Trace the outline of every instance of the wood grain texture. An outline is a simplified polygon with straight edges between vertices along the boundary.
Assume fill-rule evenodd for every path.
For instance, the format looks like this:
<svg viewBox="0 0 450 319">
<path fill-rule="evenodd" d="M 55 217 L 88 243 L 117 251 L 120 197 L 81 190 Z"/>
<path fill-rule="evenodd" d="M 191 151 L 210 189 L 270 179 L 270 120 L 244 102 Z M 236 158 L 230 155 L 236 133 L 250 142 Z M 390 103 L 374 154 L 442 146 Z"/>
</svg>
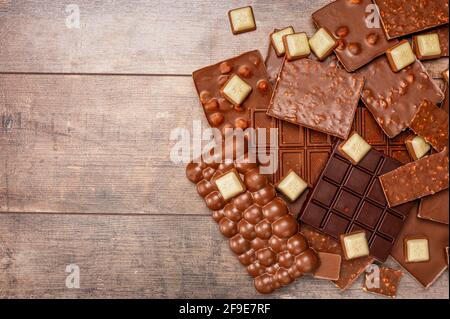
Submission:
<svg viewBox="0 0 450 319">
<path fill-rule="evenodd" d="M 277 1 L 275 6 L 272 0 L 244 1 L 226 1 L 178 0 L 174 1 L 120 0 L 93 1 L 89 0 L 63 1 L 0 0 L 0 72 L 90 73 L 167 74 L 191 74 L 194 70 L 217 61 L 254 49 L 259 49 L 265 52 L 269 34 L 273 29 L 292 25 L 298 31 L 305 31 L 311 36 L 315 30 L 310 17 L 313 12 L 332 1 L 328 0 L 300 1 Z M 231 33 L 227 13 L 230 9 L 249 4 L 253 6 L 257 25 L 256 31 L 235 36 Z M 66 27 L 66 20 L 69 15 L 65 10 L 69 3 L 77 3 L 80 11 L 80 29 Z M 427 63 L 433 76 L 440 77 L 440 73 L 448 64 L 448 59 L 443 59 L 438 62 Z"/>
<path fill-rule="evenodd" d="M 254 298 L 267 297 L 258 294 L 254 289 L 252 281 L 230 250 L 226 239 L 222 237 L 210 216 L 134 216 L 52 215 L 7 214 L 0 216 L 0 297 L 22 297 L 27 298 L 58 297 L 155 298 Z M 269 298 L 379 298 L 361 291 L 362 278 L 343 294 L 329 282 L 305 277 L 293 284 L 272 294 Z M 422 289 L 408 274 L 402 278 L 398 298 L 448 298 L 448 273 L 446 272 L 429 290 Z M 80 268 L 80 289 L 66 289 L 65 284 L 67 274 L 65 270 L 68 264 L 77 264 Z M 389 265 L 399 268 L 392 260 Z"/>
</svg>

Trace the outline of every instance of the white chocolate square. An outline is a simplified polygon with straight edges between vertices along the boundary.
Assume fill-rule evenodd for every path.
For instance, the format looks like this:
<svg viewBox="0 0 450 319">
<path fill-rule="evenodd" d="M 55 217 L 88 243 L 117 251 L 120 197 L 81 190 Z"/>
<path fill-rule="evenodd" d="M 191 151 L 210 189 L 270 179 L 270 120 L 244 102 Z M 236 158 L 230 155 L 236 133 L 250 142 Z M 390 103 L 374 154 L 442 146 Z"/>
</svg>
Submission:
<svg viewBox="0 0 450 319">
<path fill-rule="evenodd" d="M 250 6 L 231 10 L 229 13 L 230 21 L 232 25 L 232 29 L 234 33 L 241 33 L 247 31 L 253 30 L 256 26 L 252 8 Z"/>
<path fill-rule="evenodd" d="M 295 34 L 286 35 L 285 37 L 285 41 L 286 45 L 285 48 L 288 54 L 288 56 L 292 59 L 299 57 L 305 57 L 309 56 L 311 51 L 310 48 L 308 38 L 306 34 L 307 33 L 297 33 Z"/>
<path fill-rule="evenodd" d="M 418 46 L 418 50 L 421 56 L 426 57 L 436 56 L 440 56 L 442 51 L 441 50 L 439 37 L 437 33 L 434 33 L 430 34 L 420 35 L 416 37 L 416 42 Z"/>
<path fill-rule="evenodd" d="M 428 240 L 425 238 L 421 239 L 412 239 L 406 240 L 406 261 L 409 262 L 424 262 L 429 260 L 429 247 Z"/>
<path fill-rule="evenodd" d="M 366 237 L 365 232 L 360 232 L 356 233 L 342 236 L 343 243 L 343 247 L 345 250 L 345 255 L 348 260 L 366 256 L 370 255 L 369 254 L 369 250 L 368 243 Z"/>
<path fill-rule="evenodd" d="M 222 90 L 225 97 L 232 103 L 236 105 L 241 105 L 252 91 L 252 87 L 244 81 L 237 75 L 233 75 L 226 83 Z"/>
<path fill-rule="evenodd" d="M 230 171 L 222 176 L 215 180 L 215 183 L 219 191 L 224 199 L 228 200 L 245 191 L 245 190 L 239 176 L 237 175 L 235 171 Z"/>
<path fill-rule="evenodd" d="M 285 54 L 285 49 L 283 41 L 283 36 L 287 35 L 292 34 L 294 33 L 294 29 L 292 27 L 288 27 L 271 34 L 272 44 L 275 48 L 276 52 L 278 56 L 281 56 Z"/>
<path fill-rule="evenodd" d="M 430 144 L 426 142 L 424 138 L 419 136 L 416 136 L 412 139 L 411 144 L 411 145 L 415 154 L 414 154 L 417 159 L 419 159 L 426 155 L 430 150 L 431 149 L 431 145 Z"/>
<path fill-rule="evenodd" d="M 390 61 L 393 67 L 395 72 L 399 71 L 411 64 L 415 62 L 416 58 L 409 42 L 405 40 L 395 47 L 385 52 L 391 57 Z"/>
<path fill-rule="evenodd" d="M 293 171 L 292 171 L 278 183 L 277 188 L 287 197 L 293 202 L 307 189 L 308 185 L 304 180 Z"/>
<path fill-rule="evenodd" d="M 311 49 L 317 57 L 321 60 L 327 57 L 327 55 L 331 53 L 332 49 L 336 46 L 337 41 L 323 28 L 320 28 L 309 40 L 309 44 Z"/>
<path fill-rule="evenodd" d="M 343 146 L 341 148 L 343 152 L 352 159 L 354 163 L 359 163 L 367 154 L 371 149 L 371 145 L 366 142 L 359 134 L 355 133 L 351 135 L 351 136 L 348 140 L 344 142 Z"/>
</svg>

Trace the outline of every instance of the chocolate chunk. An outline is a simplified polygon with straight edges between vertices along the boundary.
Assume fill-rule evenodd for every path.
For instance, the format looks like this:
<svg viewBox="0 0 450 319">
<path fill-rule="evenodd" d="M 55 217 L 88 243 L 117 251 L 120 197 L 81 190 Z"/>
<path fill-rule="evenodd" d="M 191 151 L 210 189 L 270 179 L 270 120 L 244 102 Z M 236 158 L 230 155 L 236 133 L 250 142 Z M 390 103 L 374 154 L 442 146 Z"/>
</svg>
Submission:
<svg viewBox="0 0 450 319">
<path fill-rule="evenodd" d="M 359 163 L 367 154 L 371 150 L 371 145 L 366 142 L 357 132 L 353 132 L 347 140 L 340 144 L 340 148 L 341 154 L 351 161 L 354 165 L 355 164 Z"/>
<path fill-rule="evenodd" d="M 286 52 L 286 57 L 288 61 L 296 60 L 301 58 L 305 58 L 309 56 L 311 52 L 307 35 L 303 31 L 303 33 L 288 34 L 283 37 L 283 41 Z"/>
<path fill-rule="evenodd" d="M 355 165 L 345 158 L 339 150 L 338 142 L 331 156 L 316 185 L 300 213 L 300 220 L 337 239 L 342 234 L 363 230 L 365 230 L 370 250 L 370 257 L 374 258 L 381 262 L 386 260 L 405 219 L 414 204 L 410 203 L 392 209 L 388 207 L 378 177 L 384 173 L 401 166 L 399 162 L 373 149 L 366 155 L 362 161 Z"/>
<path fill-rule="evenodd" d="M 404 40 L 399 43 L 385 52 L 392 70 L 395 72 L 398 72 L 403 69 L 412 64 L 416 61 L 416 57 L 409 42 L 406 40 Z"/>
<path fill-rule="evenodd" d="M 318 252 L 319 259 L 320 261 L 320 265 L 314 274 L 314 278 L 329 280 L 335 280 L 333 281 L 339 280 L 341 267 L 341 255 L 322 252 Z"/>
<path fill-rule="evenodd" d="M 308 188 L 308 184 L 297 174 L 292 170 L 286 175 L 286 176 L 282 178 L 276 186 L 276 188 L 282 192 L 292 203 Z"/>
<path fill-rule="evenodd" d="M 396 38 L 448 23 L 449 21 L 449 8 L 447 0 L 373 0 L 378 7 L 380 12 L 383 28 L 387 35 L 388 39 Z"/>
<path fill-rule="evenodd" d="M 253 10 L 251 6 L 244 7 L 235 9 L 229 11 L 228 14 L 233 35 L 234 34 L 238 34 L 242 33 L 256 30 L 256 25 L 254 17 Z"/>
<path fill-rule="evenodd" d="M 325 27 L 332 32 L 335 37 L 340 40 L 341 46 L 334 52 L 347 71 L 352 72 L 365 65 L 377 57 L 385 53 L 386 50 L 396 44 L 397 40 L 388 41 L 382 29 L 370 27 L 368 24 L 366 11 L 369 5 L 373 5 L 371 0 L 366 0 L 356 1 L 351 3 L 347 0 L 338 0 L 329 4 L 313 13 L 312 18 L 315 24 L 319 27 Z"/>
<path fill-rule="evenodd" d="M 429 76 L 421 62 L 419 60 L 397 73 L 393 72 L 390 67 L 386 57 L 382 56 L 361 69 L 357 72 L 364 77 L 365 81 L 364 88 L 362 94 L 362 100 L 388 137 L 394 138 L 407 128 L 415 114 L 421 102 L 426 99 L 436 104 L 440 103 L 444 97 L 442 92 Z"/>
<path fill-rule="evenodd" d="M 309 44 L 311 49 L 317 58 L 321 61 L 325 60 L 333 51 L 338 45 L 338 41 L 334 38 L 330 31 L 323 27 L 322 26 L 309 40 Z"/>
<path fill-rule="evenodd" d="M 369 249 L 365 231 L 363 229 L 362 231 L 358 231 L 346 234 L 342 234 L 340 237 L 340 240 L 346 260 L 350 260 L 358 258 L 365 257 L 369 256 Z"/>
<path fill-rule="evenodd" d="M 272 99 L 267 113 L 271 116 L 345 139 L 349 135 L 363 84 L 362 77 L 353 75 L 326 64 L 306 59 L 301 59 L 293 62 L 286 61 L 280 73 Z"/>
<path fill-rule="evenodd" d="M 449 162 L 448 155 L 448 149 L 443 151 L 423 158 L 412 163 L 407 164 L 390 172 L 380 176 L 380 181 L 385 195 L 390 207 L 394 207 L 401 204 L 405 203 L 448 189 L 449 183 L 449 177 L 448 166 Z"/>
<path fill-rule="evenodd" d="M 286 35 L 290 34 L 294 34 L 294 28 L 290 26 L 283 29 L 275 31 L 270 35 L 272 45 L 274 48 L 276 53 L 279 57 L 284 55 L 285 53 L 285 49 L 283 41 L 283 37 Z"/>
<path fill-rule="evenodd" d="M 406 263 L 427 262 L 430 260 L 429 246 L 429 242 L 427 236 L 409 236 L 404 238 L 404 254 Z"/>
<path fill-rule="evenodd" d="M 426 142 L 424 138 L 420 136 L 412 136 L 406 140 L 405 144 L 411 157 L 415 160 L 417 160 L 423 157 L 428 154 L 431 149 L 431 145 L 430 144 Z"/>
<path fill-rule="evenodd" d="M 414 51 L 418 59 L 422 60 L 426 60 L 435 59 L 441 57 L 442 51 L 440 43 L 440 39 L 438 33 L 429 33 L 425 34 L 419 35 L 413 37 L 413 41 Z"/>
<path fill-rule="evenodd" d="M 365 280 L 363 284 L 363 290 L 367 292 L 389 297 L 394 298 L 396 297 L 398 288 L 403 272 L 400 270 L 395 270 L 390 268 L 384 267 L 379 267 L 379 278 L 375 278 L 376 282 L 373 282 L 373 273 L 367 273 Z"/>
</svg>

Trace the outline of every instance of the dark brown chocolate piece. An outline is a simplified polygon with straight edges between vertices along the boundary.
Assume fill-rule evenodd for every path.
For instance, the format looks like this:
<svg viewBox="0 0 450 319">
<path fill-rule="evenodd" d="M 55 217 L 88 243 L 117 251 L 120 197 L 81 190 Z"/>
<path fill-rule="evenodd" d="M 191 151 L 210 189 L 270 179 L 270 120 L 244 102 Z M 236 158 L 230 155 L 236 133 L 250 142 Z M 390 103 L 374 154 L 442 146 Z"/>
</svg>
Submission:
<svg viewBox="0 0 450 319">
<path fill-rule="evenodd" d="M 247 267 L 247 271 L 254 279 L 255 288 L 261 293 L 270 293 L 279 288 L 289 284 L 306 273 L 313 273 L 320 264 L 316 252 L 309 247 L 307 241 L 299 232 L 299 225 L 295 219 L 290 213 L 284 200 L 276 196 L 276 192 L 274 187 L 265 176 L 260 174 L 258 165 L 247 163 L 207 164 L 203 162 L 189 164 L 186 169 L 186 174 L 189 180 L 197 185 L 197 190 L 200 196 L 204 198 L 206 205 L 213 211 L 213 218 L 219 224 L 219 228 L 223 235 L 229 238 L 230 249 L 237 255 L 240 262 Z M 237 171 L 247 190 L 243 193 L 225 201 L 215 182 L 233 169 Z"/>
<path fill-rule="evenodd" d="M 435 194 L 448 188 L 449 184 L 449 175 L 448 166 L 449 162 L 448 153 L 448 149 L 441 152 L 431 155 L 393 170 L 381 176 L 380 181 L 389 206 L 394 207 L 426 196 Z"/>
<path fill-rule="evenodd" d="M 383 174 L 401 166 L 401 163 L 373 149 L 363 159 L 358 165 L 354 165 L 339 153 L 339 142 L 333 152 L 315 187 L 311 193 L 300 214 L 301 221 L 337 239 L 340 235 L 360 230 L 365 230 L 370 250 L 370 256 L 381 262 L 385 261 L 408 213 L 414 204 L 410 203 L 392 209 L 388 207 L 378 177 Z"/>
<path fill-rule="evenodd" d="M 448 117 L 448 113 L 438 107 L 432 103 L 426 100 L 421 103 L 417 112 L 413 118 L 409 126 L 416 134 L 422 137 L 438 151 L 442 151 L 446 148 L 448 148 L 449 143 L 448 134 L 449 128 Z"/>
<path fill-rule="evenodd" d="M 349 74 L 345 71 L 325 64 L 307 59 L 302 59 L 290 62 L 285 61 L 279 76 L 269 108 L 268 115 L 331 135 L 346 139 L 349 135 L 363 84 L 362 77 Z"/>
<path fill-rule="evenodd" d="M 329 4 L 313 13 L 312 18 L 315 24 L 319 27 L 326 27 L 338 39 L 339 45 L 335 52 L 338 58 L 348 72 L 352 72 L 363 66 L 382 54 L 389 48 L 396 44 L 397 40 L 388 41 L 382 29 L 380 28 L 369 28 L 367 25 L 366 11 L 368 6 L 373 4 L 371 0 L 363 0 L 353 3 L 347 0 L 338 0 Z"/>
<path fill-rule="evenodd" d="M 449 12 L 448 0 L 373 0 L 378 7 L 380 12 L 383 27 L 389 39 L 400 37 L 445 24 L 449 22 Z"/>
<path fill-rule="evenodd" d="M 449 225 L 449 190 L 447 189 L 432 195 L 422 198 L 419 208 L 418 217 L 424 219 L 426 219 L 445 224 Z"/>
<path fill-rule="evenodd" d="M 403 276 L 403 272 L 400 270 L 396 270 L 385 267 L 379 267 L 379 277 L 376 283 L 368 284 L 371 279 L 373 275 L 370 273 L 366 274 L 365 280 L 363 284 L 363 290 L 367 292 L 389 297 L 394 298 L 396 297 L 399 284 L 402 276 Z"/>
<path fill-rule="evenodd" d="M 251 51 L 234 58 L 203 68 L 194 72 L 193 77 L 196 88 L 207 119 L 211 126 L 223 130 L 227 128 L 239 128 L 246 129 L 250 124 L 250 110 L 257 105 L 268 105 L 272 94 L 272 89 L 268 81 L 266 70 L 261 54 L 257 51 Z M 224 98 L 220 92 L 224 85 L 232 74 L 236 74 L 252 88 L 251 92 L 242 104 L 237 107 Z"/>
<path fill-rule="evenodd" d="M 444 247 L 448 247 L 449 239 L 449 231 L 448 226 L 443 224 L 421 219 L 417 217 L 417 206 L 416 204 L 408 217 L 395 243 L 391 253 L 392 257 L 421 284 L 426 288 L 432 285 L 447 268 L 447 258 Z M 429 262 L 411 263 L 407 263 L 404 253 L 404 239 L 408 237 L 417 235 L 422 236 L 426 236 L 429 242 L 430 258 Z"/>
<path fill-rule="evenodd" d="M 417 61 L 404 69 L 396 73 L 392 71 L 386 57 L 382 56 L 358 71 L 365 79 L 365 83 L 362 95 L 362 100 L 388 137 L 394 138 L 407 128 L 415 114 L 421 102 L 426 99 L 436 104 L 440 103 L 444 97 L 442 92 L 429 76 L 421 62 Z"/>
<path fill-rule="evenodd" d="M 364 257 L 352 260 L 345 260 L 341 246 L 336 240 L 329 236 L 321 233 L 308 225 L 302 224 L 300 228 L 300 231 L 307 240 L 311 248 L 312 248 L 318 252 L 324 252 L 333 254 L 337 254 L 341 256 L 341 266 L 339 279 L 333 282 L 339 289 L 345 290 L 349 288 L 353 283 L 365 270 L 369 265 L 373 263 L 373 259 L 369 257 Z"/>
</svg>

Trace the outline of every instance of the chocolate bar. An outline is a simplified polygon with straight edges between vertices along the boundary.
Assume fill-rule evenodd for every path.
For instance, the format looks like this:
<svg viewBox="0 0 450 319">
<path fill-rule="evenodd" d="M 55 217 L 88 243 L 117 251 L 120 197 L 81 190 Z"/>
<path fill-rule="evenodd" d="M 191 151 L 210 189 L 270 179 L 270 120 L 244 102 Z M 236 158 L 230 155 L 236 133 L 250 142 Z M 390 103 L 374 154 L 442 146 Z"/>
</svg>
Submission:
<svg viewBox="0 0 450 319">
<path fill-rule="evenodd" d="M 447 268 L 447 258 L 444 247 L 448 247 L 449 239 L 449 230 L 447 225 L 442 224 L 418 218 L 417 215 L 417 206 L 416 204 L 408 217 L 391 252 L 392 257 L 421 284 L 426 288 L 432 285 Z M 407 263 L 405 258 L 404 249 L 404 239 L 410 236 L 418 236 L 426 236 L 429 242 L 430 258 L 429 262 L 411 263 Z"/>
<path fill-rule="evenodd" d="M 254 17 L 253 10 L 251 6 L 246 6 L 248 7 L 243 7 L 231 10 L 228 13 L 228 15 L 233 35 L 236 35 L 241 33 L 248 32 L 256 30 L 256 25 Z"/>
<path fill-rule="evenodd" d="M 261 293 L 270 293 L 281 287 L 289 284 L 306 273 L 313 273 L 320 264 L 316 252 L 309 247 L 307 241 L 299 232 L 299 225 L 295 219 L 290 213 L 284 200 L 276 196 L 276 192 L 274 187 L 265 176 L 260 174 L 258 165 L 245 162 L 232 162 L 217 164 L 207 164 L 202 162 L 188 164 L 186 171 L 187 178 L 197 185 L 197 190 L 209 209 L 213 210 L 213 218 L 219 224 L 219 228 L 223 235 L 228 237 L 231 250 L 237 255 L 240 262 L 246 267 L 249 274 L 253 277 L 256 290 Z M 226 200 L 224 194 L 238 194 Z M 221 186 L 217 185 L 217 180 L 221 180 Z"/>
<path fill-rule="evenodd" d="M 363 84 L 362 77 L 349 74 L 345 71 L 329 65 L 307 59 L 302 59 L 290 62 L 285 61 L 280 73 L 267 114 L 277 118 L 331 135 L 346 139 L 349 135 Z"/>
<path fill-rule="evenodd" d="M 397 294 L 397 292 L 401 277 L 403 276 L 403 272 L 400 270 L 395 270 L 390 268 L 384 267 L 379 267 L 379 278 L 375 279 L 376 283 L 371 281 L 372 277 L 373 277 L 372 273 L 367 273 L 365 280 L 363 283 L 363 290 L 367 292 L 388 297 L 395 298 Z M 369 281 L 371 284 L 367 285 Z"/>
<path fill-rule="evenodd" d="M 388 39 L 396 38 L 445 24 L 449 22 L 449 12 L 448 0 L 377 0 L 373 0 L 378 7 L 380 14 L 383 27 Z"/>
<path fill-rule="evenodd" d="M 324 252 L 334 254 L 341 256 L 341 263 L 339 279 L 333 282 L 336 286 L 342 290 L 348 289 L 353 283 L 365 270 L 369 265 L 373 263 L 373 259 L 369 257 L 364 257 L 352 260 L 345 260 L 341 245 L 336 240 L 329 236 L 321 233 L 308 225 L 302 224 L 300 228 L 301 233 L 307 240 L 311 248 L 312 248 L 318 252 Z"/>
<path fill-rule="evenodd" d="M 250 110 L 257 105 L 268 105 L 272 94 L 272 89 L 268 81 L 266 70 L 261 54 L 257 51 L 250 51 L 239 56 L 198 70 L 193 73 L 193 80 L 207 119 L 210 125 L 223 131 L 228 128 L 240 128 L 245 129 L 249 126 L 250 114 Z M 244 82 L 250 87 L 251 91 L 244 101 L 235 101 L 226 94 L 222 94 L 224 87 L 233 77 L 238 77 L 240 81 Z"/>
<path fill-rule="evenodd" d="M 449 128 L 448 113 L 438 107 L 429 101 L 424 100 L 419 106 L 419 108 L 412 120 L 409 126 L 415 133 L 422 137 L 438 151 L 442 151 L 446 148 L 448 148 L 449 143 L 448 134 Z"/>
<path fill-rule="evenodd" d="M 429 76 L 421 62 L 417 61 L 406 68 L 396 73 L 392 71 L 386 57 L 383 56 L 378 58 L 357 72 L 364 77 L 365 81 L 364 88 L 362 94 L 362 100 L 388 137 L 394 138 L 407 128 L 415 114 L 421 102 L 426 99 L 436 104 L 440 103 L 444 97 L 442 92 Z"/>
<path fill-rule="evenodd" d="M 445 224 L 449 225 L 449 190 L 447 189 L 432 195 L 422 198 L 419 208 L 418 215 L 419 218 L 426 219 Z"/>
<path fill-rule="evenodd" d="M 448 149 L 441 152 L 431 155 L 393 170 L 381 176 L 380 180 L 383 191 L 390 207 L 394 207 L 426 196 L 435 194 L 443 190 L 448 189 L 449 183 L 449 177 L 448 166 L 449 162 L 448 155 Z"/>
<path fill-rule="evenodd" d="M 335 50 L 336 55 L 347 71 L 352 72 L 365 65 L 377 57 L 385 53 L 386 50 L 396 44 L 397 40 L 388 41 L 382 29 L 378 28 L 369 28 L 367 24 L 367 7 L 372 4 L 371 0 L 363 0 L 351 2 L 347 0 L 337 0 L 320 9 L 312 14 L 312 18 L 315 24 L 319 27 L 324 27 L 331 31 L 338 40 L 338 46 Z"/>
<path fill-rule="evenodd" d="M 337 143 L 332 154 L 315 187 L 310 194 L 300 214 L 300 220 L 337 239 L 342 234 L 362 230 L 366 232 L 370 250 L 370 256 L 381 262 L 385 261 L 408 213 L 414 204 L 410 203 L 393 208 L 389 208 L 385 199 L 378 177 L 383 174 L 401 166 L 401 163 L 373 149 L 355 166 L 339 152 L 339 143 Z"/>
</svg>

